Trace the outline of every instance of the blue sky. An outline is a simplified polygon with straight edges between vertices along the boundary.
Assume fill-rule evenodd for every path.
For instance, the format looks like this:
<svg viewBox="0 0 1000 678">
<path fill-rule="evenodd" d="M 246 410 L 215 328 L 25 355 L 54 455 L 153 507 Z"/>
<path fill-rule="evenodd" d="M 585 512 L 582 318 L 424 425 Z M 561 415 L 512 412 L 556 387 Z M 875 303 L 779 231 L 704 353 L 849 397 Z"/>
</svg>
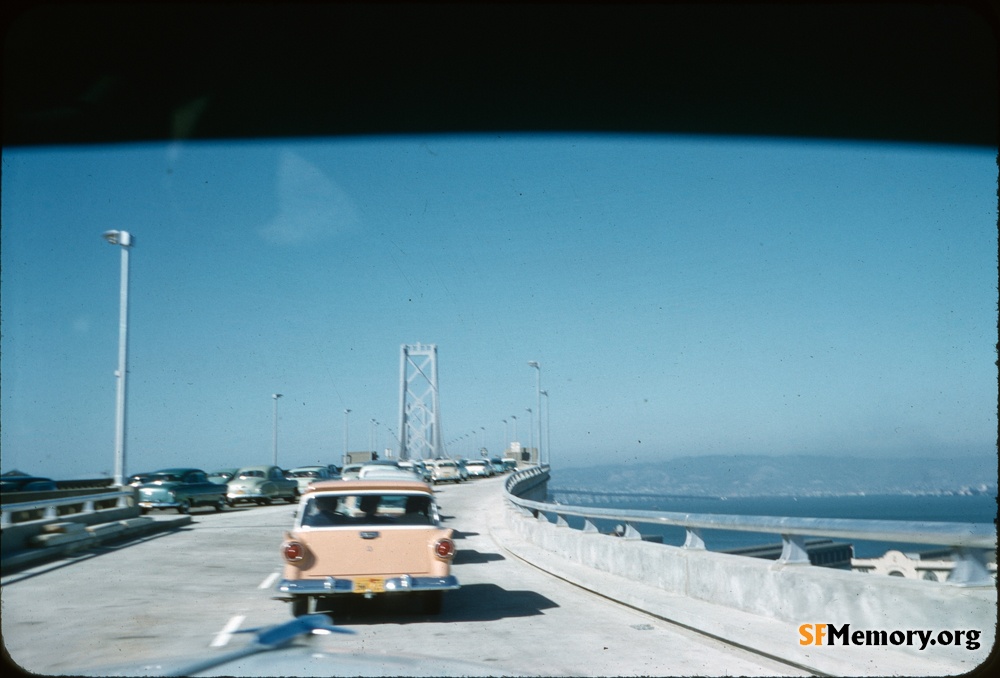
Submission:
<svg viewBox="0 0 1000 678">
<path fill-rule="evenodd" d="M 401 344 L 437 344 L 443 436 L 454 456 L 503 449 L 515 415 L 521 442 L 528 443 L 528 408 L 535 408 L 535 372 L 526 362 L 537 359 L 548 398 L 552 462 L 566 467 L 705 454 L 852 454 L 876 456 L 996 455 L 997 226 L 995 153 L 990 150 L 931 146 L 660 136 L 484 135 L 290 140 L 3 150 L 1 466 L 62 479 L 112 474 L 120 251 L 100 237 L 109 228 L 132 232 L 127 472 L 181 465 L 215 469 L 271 461 L 274 392 L 279 392 L 279 464 L 338 463 L 344 449 L 346 408 L 350 449 L 393 446 L 398 420 Z"/>
</svg>

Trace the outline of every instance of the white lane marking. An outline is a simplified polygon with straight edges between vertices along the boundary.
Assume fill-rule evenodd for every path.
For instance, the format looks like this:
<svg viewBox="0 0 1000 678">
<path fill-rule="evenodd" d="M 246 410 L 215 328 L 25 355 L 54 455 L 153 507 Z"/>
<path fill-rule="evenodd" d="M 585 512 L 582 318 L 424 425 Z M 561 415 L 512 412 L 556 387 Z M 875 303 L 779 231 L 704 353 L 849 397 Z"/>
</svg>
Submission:
<svg viewBox="0 0 1000 678">
<path fill-rule="evenodd" d="M 226 645 L 234 632 L 238 629 L 245 619 L 245 616 L 241 615 L 237 615 L 232 617 L 220 633 L 215 637 L 210 646 L 213 647 L 220 647 Z"/>
<path fill-rule="evenodd" d="M 274 572 L 267 577 L 259 586 L 258 589 L 263 589 L 270 588 L 274 583 L 278 577 L 280 573 Z"/>
</svg>

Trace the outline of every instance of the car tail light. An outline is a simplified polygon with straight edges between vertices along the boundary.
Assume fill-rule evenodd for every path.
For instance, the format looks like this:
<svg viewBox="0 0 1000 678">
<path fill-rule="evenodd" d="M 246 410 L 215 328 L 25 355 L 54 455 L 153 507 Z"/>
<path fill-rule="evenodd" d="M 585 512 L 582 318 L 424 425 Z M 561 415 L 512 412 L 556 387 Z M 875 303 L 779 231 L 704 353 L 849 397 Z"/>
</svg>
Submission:
<svg viewBox="0 0 1000 678">
<path fill-rule="evenodd" d="M 302 543 L 295 541 L 287 541 L 282 546 L 282 555 L 289 563 L 296 563 L 302 561 L 306 553 L 306 548 Z"/>
<path fill-rule="evenodd" d="M 445 559 L 452 558 L 455 553 L 455 549 L 454 542 L 448 538 L 444 538 L 437 541 L 434 547 L 435 554 L 439 557 Z"/>
</svg>

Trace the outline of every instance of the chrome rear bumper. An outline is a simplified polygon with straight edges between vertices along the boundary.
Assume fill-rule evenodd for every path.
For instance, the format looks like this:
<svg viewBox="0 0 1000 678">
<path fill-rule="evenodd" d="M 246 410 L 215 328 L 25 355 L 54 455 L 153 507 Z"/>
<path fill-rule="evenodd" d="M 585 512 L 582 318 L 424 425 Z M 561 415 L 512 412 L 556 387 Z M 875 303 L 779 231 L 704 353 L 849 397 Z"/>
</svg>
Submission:
<svg viewBox="0 0 1000 678">
<path fill-rule="evenodd" d="M 328 577 L 324 579 L 291 580 L 283 579 L 279 581 L 276 588 L 279 594 L 278 598 L 288 600 L 296 596 L 328 596 L 354 593 L 354 580 Z M 456 578 L 451 575 L 444 577 L 412 577 L 408 575 L 384 578 L 384 593 L 436 591 L 455 590 L 461 587 Z"/>
</svg>

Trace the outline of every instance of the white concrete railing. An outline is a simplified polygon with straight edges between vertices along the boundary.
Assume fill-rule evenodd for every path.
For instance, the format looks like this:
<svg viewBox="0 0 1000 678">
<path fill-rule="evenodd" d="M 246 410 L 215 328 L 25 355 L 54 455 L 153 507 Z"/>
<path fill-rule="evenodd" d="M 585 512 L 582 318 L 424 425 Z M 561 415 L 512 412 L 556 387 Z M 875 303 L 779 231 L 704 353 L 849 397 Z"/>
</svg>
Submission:
<svg viewBox="0 0 1000 678">
<path fill-rule="evenodd" d="M 567 515 L 584 518 L 582 532 L 598 532 L 592 520 L 600 519 L 616 521 L 625 525 L 624 540 L 638 540 L 642 537 L 635 524 L 648 524 L 679 526 L 687 530 L 683 548 L 705 550 L 702 530 L 727 530 L 781 535 L 782 552 L 777 562 L 784 564 L 810 564 L 805 542 L 806 536 L 922 544 L 955 547 L 957 557 L 948 583 L 968 586 L 991 585 L 994 578 L 988 567 L 989 555 L 995 552 L 997 541 L 995 525 L 920 521 L 871 520 L 703 514 L 598 508 L 557 504 L 518 497 L 518 488 L 543 483 L 548 479 L 548 467 L 536 466 L 517 472 L 507 479 L 505 493 L 507 500 L 520 509 L 547 521 L 546 514 L 554 515 L 556 525 L 568 528 Z"/>
<path fill-rule="evenodd" d="M 963 585 L 866 574 L 810 565 L 796 545 L 797 538 L 812 535 L 866 539 L 901 538 L 919 543 L 950 544 L 978 556 L 955 567 L 977 568 L 973 575 L 985 570 L 982 554 L 996 541 L 992 527 L 875 521 L 836 521 L 606 510 L 553 504 L 543 501 L 549 469 L 537 466 L 514 474 L 506 481 L 504 544 L 509 552 L 560 578 L 603 596 L 742 647 L 775 657 L 822 675 L 927 676 L 963 674 L 985 660 L 994 644 L 997 619 L 997 585 L 990 577 L 966 576 Z M 699 532 L 708 528 L 784 534 L 787 544 L 782 560 L 775 561 L 705 549 Z M 690 533 L 683 547 L 642 540 L 633 524 L 626 538 L 601 534 L 590 520 L 607 517 L 621 522 L 680 525 Z M 820 627 L 873 641 L 818 640 L 806 638 L 802 631 Z M 585 517 L 584 529 L 572 529 L 564 518 L 571 515 Z M 936 643 L 909 642 L 920 632 L 941 639 Z"/>
<path fill-rule="evenodd" d="M 128 508 L 134 505 L 134 489 L 130 487 L 112 491 L 71 497 L 4 504 L 0 507 L 0 528 L 6 528 L 16 525 L 25 525 L 60 519 L 72 519 L 73 515 L 98 513 L 102 511 Z M 59 509 L 64 507 L 75 507 L 73 511 L 63 514 L 59 514 Z M 24 519 L 15 519 L 19 515 L 28 514 Z"/>
</svg>

